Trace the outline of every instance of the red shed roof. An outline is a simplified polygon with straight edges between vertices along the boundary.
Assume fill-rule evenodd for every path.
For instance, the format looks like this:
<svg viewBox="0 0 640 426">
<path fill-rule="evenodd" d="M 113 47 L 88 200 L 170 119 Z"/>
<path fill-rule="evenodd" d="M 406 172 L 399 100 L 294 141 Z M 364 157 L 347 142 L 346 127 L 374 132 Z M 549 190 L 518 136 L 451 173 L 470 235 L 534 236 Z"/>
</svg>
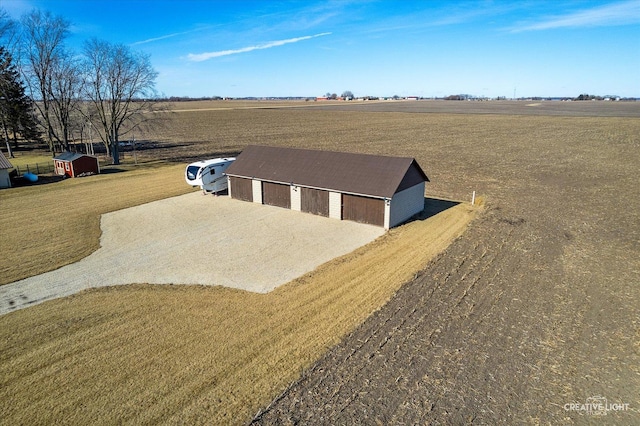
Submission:
<svg viewBox="0 0 640 426">
<path fill-rule="evenodd" d="M 414 159 L 409 157 L 393 157 L 376 155 L 263 146 L 247 146 L 226 171 L 227 175 L 302 186 L 381 198 L 392 198 L 395 193 L 429 179 Z"/>
</svg>

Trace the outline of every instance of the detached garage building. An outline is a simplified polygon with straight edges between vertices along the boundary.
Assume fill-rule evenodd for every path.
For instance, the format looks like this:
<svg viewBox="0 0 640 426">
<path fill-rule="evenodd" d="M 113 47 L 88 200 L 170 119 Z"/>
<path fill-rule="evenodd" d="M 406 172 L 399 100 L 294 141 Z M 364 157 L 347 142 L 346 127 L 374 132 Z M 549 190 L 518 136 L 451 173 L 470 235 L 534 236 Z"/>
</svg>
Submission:
<svg viewBox="0 0 640 426">
<path fill-rule="evenodd" d="M 54 164 L 54 172 L 58 175 L 72 177 L 77 177 L 81 175 L 92 174 L 100 174 L 98 157 L 77 153 L 65 152 L 58 155 L 53 158 Z"/>
<path fill-rule="evenodd" d="M 376 225 L 388 229 L 401 223 L 423 210 L 425 185 L 429 180 L 414 158 L 380 156 L 374 155 L 261 146 L 248 146 L 226 170 L 229 182 L 229 195 L 236 199 L 282 207 L 338 219 L 349 220 Z"/>
</svg>

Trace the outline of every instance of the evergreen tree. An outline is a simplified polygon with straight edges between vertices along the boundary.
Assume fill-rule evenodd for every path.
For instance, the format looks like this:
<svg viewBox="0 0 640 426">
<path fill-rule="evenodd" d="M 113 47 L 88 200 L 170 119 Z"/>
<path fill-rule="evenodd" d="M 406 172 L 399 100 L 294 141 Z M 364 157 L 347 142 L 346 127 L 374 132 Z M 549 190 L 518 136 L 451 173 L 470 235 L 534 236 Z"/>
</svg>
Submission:
<svg viewBox="0 0 640 426">
<path fill-rule="evenodd" d="M 33 105 L 30 99 L 25 92 L 25 88 L 20 79 L 20 76 L 13 62 L 10 54 L 4 47 L 0 46 L 0 124 L 3 137 L 10 157 L 14 157 L 9 142 L 9 134 L 12 133 L 15 147 L 17 147 L 17 135 L 19 134 L 24 140 L 40 140 L 40 133 L 38 130 L 38 124 L 33 114 Z"/>
</svg>

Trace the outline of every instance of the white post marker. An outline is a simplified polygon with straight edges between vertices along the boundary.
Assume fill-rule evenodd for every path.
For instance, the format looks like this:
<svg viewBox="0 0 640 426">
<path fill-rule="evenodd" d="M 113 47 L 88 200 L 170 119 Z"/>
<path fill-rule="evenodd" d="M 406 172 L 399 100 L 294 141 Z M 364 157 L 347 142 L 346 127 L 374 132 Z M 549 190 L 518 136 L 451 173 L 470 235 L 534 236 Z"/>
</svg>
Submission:
<svg viewBox="0 0 640 426">
<path fill-rule="evenodd" d="M 471 204 L 474 205 L 475 201 L 476 192 L 474 191 L 473 190 Z"/>
</svg>

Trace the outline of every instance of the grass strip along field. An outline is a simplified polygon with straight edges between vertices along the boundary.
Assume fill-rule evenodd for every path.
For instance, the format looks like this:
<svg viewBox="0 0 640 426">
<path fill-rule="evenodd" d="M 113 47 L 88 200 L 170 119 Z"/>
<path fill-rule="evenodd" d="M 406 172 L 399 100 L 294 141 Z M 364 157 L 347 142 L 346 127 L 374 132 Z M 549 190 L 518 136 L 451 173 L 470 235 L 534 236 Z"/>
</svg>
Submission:
<svg viewBox="0 0 640 426">
<path fill-rule="evenodd" d="M 93 290 L 0 316 L 0 424 L 15 424 L 157 422 L 197 424 L 241 423 L 248 420 L 326 351 L 387 301 L 396 290 L 461 234 L 477 210 L 462 203 L 431 217 L 398 227 L 371 243 L 263 296 L 219 287 L 134 285 Z M 10 216 L 1 218 L 11 246 L 27 237 L 31 248 L 16 250 L 23 256 L 29 252 L 34 259 L 25 270 L 21 258 L 3 258 L 3 276 L 7 282 L 54 266 L 61 261 L 51 253 L 61 253 L 64 262 L 76 260 L 91 251 L 98 245 L 100 213 L 188 191 L 180 175 L 183 166 L 142 167 L 132 171 L 62 182 L 53 185 L 18 189 L 1 194 L 2 205 L 9 207 Z M 440 202 L 432 199 L 426 205 L 437 206 Z M 26 236 L 25 229 L 36 230 Z"/>
</svg>

